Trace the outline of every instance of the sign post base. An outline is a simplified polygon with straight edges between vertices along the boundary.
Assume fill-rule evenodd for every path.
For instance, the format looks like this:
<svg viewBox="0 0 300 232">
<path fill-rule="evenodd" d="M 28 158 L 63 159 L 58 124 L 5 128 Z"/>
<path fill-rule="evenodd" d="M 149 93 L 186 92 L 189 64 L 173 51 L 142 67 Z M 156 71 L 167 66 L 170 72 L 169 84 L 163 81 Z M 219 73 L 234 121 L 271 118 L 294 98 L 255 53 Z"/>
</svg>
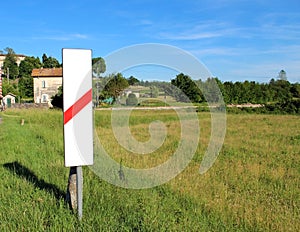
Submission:
<svg viewBox="0 0 300 232">
<path fill-rule="evenodd" d="M 76 167 L 70 167 L 70 170 L 67 189 L 66 200 L 70 207 L 73 211 L 77 210 L 79 219 L 81 220 L 82 216 L 82 207 L 83 203 L 82 202 L 82 188 L 83 182 L 82 169 L 81 165 Z"/>
</svg>

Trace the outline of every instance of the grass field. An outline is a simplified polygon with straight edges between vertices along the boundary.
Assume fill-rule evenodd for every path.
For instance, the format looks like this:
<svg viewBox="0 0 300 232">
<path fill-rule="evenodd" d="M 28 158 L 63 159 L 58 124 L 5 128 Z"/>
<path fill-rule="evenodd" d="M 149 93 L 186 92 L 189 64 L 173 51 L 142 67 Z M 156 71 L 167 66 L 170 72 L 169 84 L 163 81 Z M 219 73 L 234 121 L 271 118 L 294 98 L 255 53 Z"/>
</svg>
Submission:
<svg viewBox="0 0 300 232">
<path fill-rule="evenodd" d="M 9 110 L 1 113 L 0 136 L 0 231 L 209 231 L 300 231 L 300 116 L 283 115 L 227 114 L 227 131 L 224 145 L 218 158 L 213 167 L 203 175 L 199 175 L 199 166 L 209 141 L 210 129 L 210 113 L 198 113 L 201 130 L 201 135 L 197 151 L 190 165 L 178 176 L 166 184 L 149 189 L 134 190 L 117 187 L 102 180 L 87 167 L 83 167 L 84 179 L 84 195 L 83 218 L 81 222 L 77 220 L 76 214 L 71 212 L 64 200 L 67 184 L 69 169 L 64 167 L 62 124 L 62 112 L 54 110 Z M 113 136 L 110 120 L 110 111 L 98 111 L 95 115 L 98 135 L 108 153 L 118 162 L 130 167 L 145 168 L 153 167 L 168 159 L 173 153 L 180 139 L 180 123 L 174 111 L 133 111 L 130 118 L 131 132 L 140 142 L 149 139 L 148 126 L 152 120 L 162 120 L 166 126 L 168 135 L 162 147 L 150 155 L 141 156 L 128 152 L 117 143 Z M 25 125 L 20 125 L 21 119 L 25 119 Z"/>
</svg>

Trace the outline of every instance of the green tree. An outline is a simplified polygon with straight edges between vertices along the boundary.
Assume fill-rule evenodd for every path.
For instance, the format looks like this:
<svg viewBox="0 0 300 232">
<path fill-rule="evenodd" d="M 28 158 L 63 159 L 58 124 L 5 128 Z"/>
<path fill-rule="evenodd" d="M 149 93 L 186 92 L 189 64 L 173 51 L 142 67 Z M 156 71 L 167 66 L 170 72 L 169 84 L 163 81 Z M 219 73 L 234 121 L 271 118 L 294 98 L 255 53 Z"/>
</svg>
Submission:
<svg viewBox="0 0 300 232">
<path fill-rule="evenodd" d="M 98 57 L 96 58 L 92 58 L 92 66 L 93 76 L 96 77 L 100 77 L 101 73 L 104 73 L 106 70 L 106 66 L 105 61 L 102 57 Z"/>
<path fill-rule="evenodd" d="M 16 54 L 12 48 L 7 47 L 5 50 L 6 54 L 6 56 L 3 65 L 4 72 L 6 76 L 9 76 L 9 79 L 15 79 L 18 77 L 19 73 L 19 68 L 17 64 Z"/>
<path fill-rule="evenodd" d="M 30 57 L 25 57 L 25 59 L 20 62 L 19 69 L 19 77 L 31 77 L 31 73 L 34 68 L 41 68 L 42 66 L 42 65 L 39 58 L 37 56 L 36 58 L 32 56 Z"/>
<path fill-rule="evenodd" d="M 18 92 L 18 88 L 16 84 L 14 83 L 8 82 L 7 80 L 3 80 L 2 83 L 2 95 L 4 96 L 9 93 L 11 93 L 16 95 L 20 94 Z"/>
<path fill-rule="evenodd" d="M 37 56 L 36 58 L 32 56 L 33 57 L 25 57 L 25 59 L 21 61 L 19 68 L 19 88 L 20 96 L 23 97 L 33 97 L 33 78 L 31 77 L 31 73 L 34 68 L 40 68 L 43 66 L 42 65 L 39 58 Z"/>
<path fill-rule="evenodd" d="M 31 77 L 22 77 L 24 78 L 19 78 L 18 86 L 19 90 L 19 94 L 22 98 L 26 97 L 28 98 L 32 98 L 34 96 L 33 91 L 33 78 Z"/>
<path fill-rule="evenodd" d="M 223 92 L 224 100 L 227 104 L 230 104 L 234 102 L 233 95 L 232 90 L 233 92 L 233 85 L 234 85 L 231 81 L 227 81 L 223 83 L 224 89 L 224 94 Z"/>
<path fill-rule="evenodd" d="M 61 108 L 62 110 L 63 106 L 63 86 L 60 86 L 58 89 L 58 93 L 53 97 L 52 98 L 51 104 L 55 107 Z"/>
<path fill-rule="evenodd" d="M 272 79 L 269 85 L 270 90 L 273 92 L 274 97 L 273 101 L 281 102 L 290 101 L 292 98 L 291 88 L 291 84 L 288 81 L 280 79 L 272 82 Z"/>
<path fill-rule="evenodd" d="M 224 94 L 224 89 L 222 93 L 223 85 L 218 79 L 219 78 L 206 78 L 208 79 L 204 82 L 202 82 L 202 86 L 201 90 L 202 90 L 204 94 L 203 99 L 205 96 L 205 100 L 208 102 L 212 103 L 212 102 L 216 103 L 222 100 L 222 94 Z"/>
<path fill-rule="evenodd" d="M 134 85 L 140 82 L 138 79 L 133 76 L 131 76 L 127 79 L 129 84 L 130 85 Z"/>
<path fill-rule="evenodd" d="M 188 101 L 195 102 L 200 102 L 202 101 L 201 97 L 201 93 L 195 82 L 188 76 L 183 74 L 184 73 L 181 73 L 177 75 L 176 78 L 171 80 L 171 84 L 175 86 L 180 90 L 176 91 L 175 92 L 175 97 L 177 101 L 186 102 L 190 102 Z"/>
<path fill-rule="evenodd" d="M 300 98 L 300 84 L 299 83 L 296 83 L 292 84 L 291 88 L 291 92 L 293 96 L 293 97 L 298 98 Z"/>
<path fill-rule="evenodd" d="M 157 98 L 159 95 L 159 90 L 156 86 L 152 85 L 151 87 L 150 85 L 150 92 L 151 98 Z"/>
<path fill-rule="evenodd" d="M 53 57 L 49 56 L 48 58 L 46 54 L 43 54 L 42 59 L 43 65 L 42 63 L 43 68 L 57 68 L 61 67 L 61 65 L 57 59 Z"/>
<path fill-rule="evenodd" d="M 117 73 L 116 75 L 111 76 L 110 80 L 107 83 L 104 87 L 104 94 L 105 92 L 107 96 L 105 97 L 114 97 L 114 101 L 121 94 L 123 90 L 129 86 L 128 81 L 123 77 L 121 73 Z"/>
<path fill-rule="evenodd" d="M 42 63 L 45 63 L 48 58 L 46 54 L 44 53 L 42 56 Z"/>
<path fill-rule="evenodd" d="M 138 100 L 135 94 L 131 93 L 127 96 L 129 97 L 126 99 L 126 105 L 130 106 L 134 106 L 138 104 Z"/>
</svg>

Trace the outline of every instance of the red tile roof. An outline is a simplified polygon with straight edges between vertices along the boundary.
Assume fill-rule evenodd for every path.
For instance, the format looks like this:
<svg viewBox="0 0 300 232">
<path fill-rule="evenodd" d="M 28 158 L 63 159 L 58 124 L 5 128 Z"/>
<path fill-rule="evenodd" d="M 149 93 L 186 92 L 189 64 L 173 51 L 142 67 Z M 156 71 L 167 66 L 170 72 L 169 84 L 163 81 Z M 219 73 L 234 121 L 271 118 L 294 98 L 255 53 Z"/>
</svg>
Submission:
<svg viewBox="0 0 300 232">
<path fill-rule="evenodd" d="M 62 68 L 43 68 L 39 69 L 33 69 L 31 75 L 33 77 L 62 77 Z"/>
</svg>

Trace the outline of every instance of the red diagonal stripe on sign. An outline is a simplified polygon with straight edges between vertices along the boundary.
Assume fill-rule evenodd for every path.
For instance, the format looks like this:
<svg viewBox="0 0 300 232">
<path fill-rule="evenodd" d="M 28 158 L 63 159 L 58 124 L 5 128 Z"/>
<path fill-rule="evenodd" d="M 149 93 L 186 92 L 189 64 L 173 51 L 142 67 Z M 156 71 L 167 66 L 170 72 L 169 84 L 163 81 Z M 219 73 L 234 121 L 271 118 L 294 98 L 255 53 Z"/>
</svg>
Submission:
<svg viewBox="0 0 300 232">
<path fill-rule="evenodd" d="M 86 105 L 92 101 L 92 89 L 91 89 L 88 91 L 79 99 L 70 107 L 64 112 L 64 124 L 68 123 L 73 117 L 83 109 Z"/>
</svg>

